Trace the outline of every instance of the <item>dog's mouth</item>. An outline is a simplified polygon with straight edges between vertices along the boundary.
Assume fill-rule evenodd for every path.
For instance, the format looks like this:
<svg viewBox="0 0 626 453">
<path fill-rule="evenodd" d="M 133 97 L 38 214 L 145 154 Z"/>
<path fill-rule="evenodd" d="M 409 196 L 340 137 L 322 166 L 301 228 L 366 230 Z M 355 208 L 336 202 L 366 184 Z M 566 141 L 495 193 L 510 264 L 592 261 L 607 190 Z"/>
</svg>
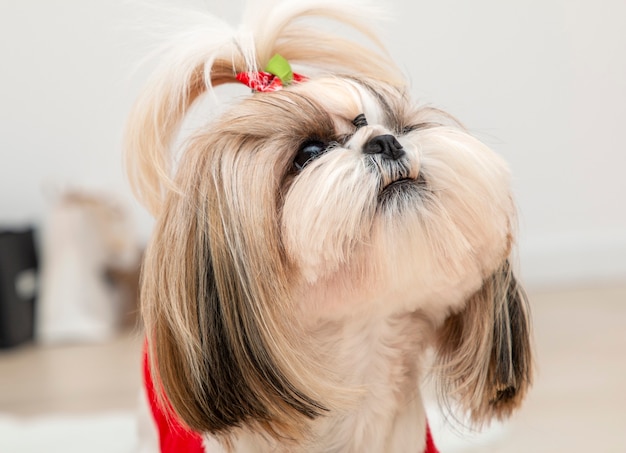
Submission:
<svg viewBox="0 0 626 453">
<path fill-rule="evenodd" d="M 369 161 L 373 169 L 378 175 L 379 186 L 378 195 L 379 202 L 386 202 L 395 199 L 400 196 L 408 195 L 419 190 L 425 185 L 425 181 L 421 171 L 416 165 L 412 165 L 410 161 L 405 158 L 393 160 L 391 159 L 377 159 L 373 158 Z"/>
<path fill-rule="evenodd" d="M 414 175 L 407 171 L 408 172 L 400 172 L 395 175 L 387 180 L 383 180 L 382 183 L 380 192 L 382 193 L 386 191 L 396 191 L 401 190 L 404 188 L 412 188 L 418 186 L 425 186 L 426 182 L 422 173 L 420 172 L 416 175 Z"/>
<path fill-rule="evenodd" d="M 415 178 L 409 176 L 397 178 L 386 183 L 381 189 L 378 197 L 380 202 L 386 202 L 399 196 L 406 195 L 423 190 L 426 185 L 426 180 L 420 172 Z"/>
<path fill-rule="evenodd" d="M 414 185 L 416 181 L 415 179 L 407 177 L 404 177 L 389 183 L 382 188 L 381 192 L 384 192 L 390 190 L 400 190 L 405 186 Z"/>
<path fill-rule="evenodd" d="M 379 199 L 389 198 L 403 193 L 414 188 L 416 183 L 415 179 L 408 177 L 404 177 L 399 179 L 391 181 L 384 185 L 382 187 L 379 193 Z"/>
</svg>

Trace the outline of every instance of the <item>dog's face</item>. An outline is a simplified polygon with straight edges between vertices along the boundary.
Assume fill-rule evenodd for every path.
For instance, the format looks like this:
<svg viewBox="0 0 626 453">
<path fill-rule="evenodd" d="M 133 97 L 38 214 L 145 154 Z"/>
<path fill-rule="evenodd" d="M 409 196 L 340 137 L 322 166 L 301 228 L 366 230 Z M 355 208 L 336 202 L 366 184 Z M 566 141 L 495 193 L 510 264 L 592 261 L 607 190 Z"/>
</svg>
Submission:
<svg viewBox="0 0 626 453">
<path fill-rule="evenodd" d="M 284 183 L 280 189 L 281 240 L 291 261 L 307 282 L 313 285 L 320 281 L 325 288 L 340 274 L 342 288 L 348 290 L 337 310 L 354 309 L 345 305 L 356 294 L 360 305 L 367 298 L 378 297 L 388 310 L 398 310 L 398 304 L 424 309 L 427 303 L 437 303 L 437 315 L 445 315 L 447 309 L 480 287 L 482 281 L 504 262 L 510 251 L 514 210 L 508 187 L 508 169 L 497 155 L 462 130 L 448 117 L 435 109 L 416 108 L 406 94 L 386 85 L 370 81 L 332 79 L 302 84 L 286 96 L 301 97 L 314 109 L 289 108 L 293 102 L 283 101 L 284 114 L 297 118 L 289 143 L 275 149 L 289 157 L 282 167 Z M 352 124 L 359 114 L 368 124 Z M 306 154 L 312 151 L 313 155 L 306 162 Z"/>
<path fill-rule="evenodd" d="M 272 93 L 252 93 L 187 140 L 173 170 L 168 169 L 168 146 L 190 106 L 207 88 L 234 81 L 234 73 L 245 69 L 247 63 L 232 56 L 214 58 L 208 71 L 202 59 L 165 75 L 139 104 L 131 128 L 129 146 L 136 150 L 134 180 L 158 221 L 143 265 L 142 304 L 155 371 L 174 410 L 192 429 L 224 435 L 244 426 L 295 439 L 306 432 L 307 420 L 332 410 L 336 380 L 315 358 L 315 339 L 306 336 L 312 323 L 349 317 L 418 314 L 429 323 L 439 362 L 443 394 L 457 398 L 476 423 L 507 415 L 518 406 L 529 384 L 531 372 L 528 320 L 524 294 L 508 266 L 516 224 L 507 167 L 497 155 L 469 134 L 454 119 L 435 109 L 415 106 L 404 87 L 366 71 L 378 63 L 365 53 L 355 59 L 350 52 L 319 54 L 309 45 L 301 59 L 327 58 L 331 62 L 343 56 L 347 65 L 364 71 L 367 75 L 317 77 Z M 280 51 L 285 53 L 307 43 L 305 39 Z M 294 41 L 303 31 L 282 31 Z"/>
<path fill-rule="evenodd" d="M 369 80 L 330 78 L 310 81 L 271 95 L 260 93 L 245 100 L 192 140 L 190 156 L 181 162 L 181 181 L 196 198 L 197 205 L 214 198 L 216 202 L 199 207 L 209 217 L 227 219 L 230 233 L 241 232 L 242 238 L 230 244 L 247 244 L 241 254 L 249 258 L 251 248 L 274 263 L 281 263 L 281 273 L 288 273 L 288 291 L 300 298 L 318 287 L 325 291 L 339 278 L 333 302 L 342 302 L 327 308 L 339 312 L 352 309 L 350 299 L 362 305 L 366 299 L 385 298 L 386 310 L 398 310 L 398 303 L 418 309 L 429 303 L 435 304 L 433 315 L 443 317 L 473 292 L 506 260 L 510 251 L 515 214 L 508 186 L 508 171 L 501 158 L 457 126 L 452 119 L 435 109 L 415 107 L 406 94 L 395 88 Z M 353 124 L 361 114 L 362 124 Z M 317 311 L 320 301 L 312 301 Z"/>
</svg>

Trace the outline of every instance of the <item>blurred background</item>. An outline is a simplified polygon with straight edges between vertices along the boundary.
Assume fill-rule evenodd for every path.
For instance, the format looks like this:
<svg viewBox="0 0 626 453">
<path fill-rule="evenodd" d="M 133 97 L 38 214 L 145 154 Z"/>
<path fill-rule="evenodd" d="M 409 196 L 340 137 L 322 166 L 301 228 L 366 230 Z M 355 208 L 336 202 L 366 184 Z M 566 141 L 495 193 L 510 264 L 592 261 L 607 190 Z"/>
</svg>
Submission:
<svg viewBox="0 0 626 453">
<path fill-rule="evenodd" d="M 520 215 L 519 267 L 529 292 L 534 314 L 539 371 L 535 388 L 521 414 L 482 436 L 471 434 L 466 444 L 481 452 L 626 451 L 626 176 L 626 146 L 619 137 L 626 121 L 626 1 L 530 0 L 523 2 L 440 0 L 436 2 L 395 0 L 386 2 L 392 18 L 380 27 L 384 42 L 410 80 L 412 94 L 418 101 L 448 110 L 510 163 Z M 150 217 L 132 198 L 124 173 L 121 145 L 126 116 L 151 67 L 139 63 L 153 47 L 144 29 L 148 7 L 126 0 L 24 0 L 17 2 L 0 0 L 0 359 L 0 452 L 63 451 L 82 451 L 95 437 L 103 441 L 87 451 L 132 452 L 136 436 L 133 412 L 139 391 L 141 335 L 136 326 L 136 283 L 141 252 L 153 226 Z M 244 2 L 186 1 L 168 3 L 201 5 L 236 24 Z M 443 451 L 458 451 L 454 440 L 440 442 Z"/>
</svg>

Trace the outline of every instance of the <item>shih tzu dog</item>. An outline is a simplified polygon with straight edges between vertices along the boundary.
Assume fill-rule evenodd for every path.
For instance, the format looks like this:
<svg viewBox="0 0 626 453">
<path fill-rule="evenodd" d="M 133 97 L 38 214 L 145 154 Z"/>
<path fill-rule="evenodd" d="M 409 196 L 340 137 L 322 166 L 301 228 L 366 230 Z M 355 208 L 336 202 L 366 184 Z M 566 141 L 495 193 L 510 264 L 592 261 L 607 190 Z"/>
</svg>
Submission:
<svg viewBox="0 0 626 453">
<path fill-rule="evenodd" d="M 185 33 L 170 47 L 132 112 L 127 135 L 129 170 L 135 191 L 157 220 L 142 269 L 142 310 L 146 328 L 146 389 L 161 451 L 252 452 L 352 452 L 393 453 L 436 452 L 428 427 L 419 385 L 427 370 L 434 372 L 443 404 L 453 401 L 474 424 L 505 418 L 521 404 L 533 376 L 526 295 L 513 274 L 510 258 L 515 241 L 516 215 L 506 163 L 445 112 L 413 103 L 406 83 L 373 34 L 369 20 L 376 11 L 350 1 L 281 2 L 248 14 L 245 26 L 234 30 L 212 18 Z M 194 105 L 217 87 L 228 83 L 248 85 L 240 100 L 182 140 L 178 131 Z M 325 30 L 330 20 L 353 28 L 379 46 L 377 51 Z"/>
</svg>

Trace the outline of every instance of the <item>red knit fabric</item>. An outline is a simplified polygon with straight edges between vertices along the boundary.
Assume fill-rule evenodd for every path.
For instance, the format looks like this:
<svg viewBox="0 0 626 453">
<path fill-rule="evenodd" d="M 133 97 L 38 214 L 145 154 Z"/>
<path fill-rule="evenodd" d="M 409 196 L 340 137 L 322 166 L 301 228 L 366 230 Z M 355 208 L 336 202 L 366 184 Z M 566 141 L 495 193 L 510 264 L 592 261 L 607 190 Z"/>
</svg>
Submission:
<svg viewBox="0 0 626 453">
<path fill-rule="evenodd" d="M 161 406 L 158 402 L 153 381 L 151 377 L 147 351 L 144 347 L 143 370 L 144 382 L 152 414 L 155 422 L 159 437 L 160 453 L 210 453 L 205 451 L 203 445 L 202 438 L 199 434 L 189 430 L 176 420 L 173 415 L 168 417 Z M 435 446 L 429 427 L 427 425 L 426 447 L 423 453 L 439 453 Z"/>
<path fill-rule="evenodd" d="M 429 426 L 427 424 L 427 429 L 426 448 L 424 452 L 425 453 L 439 453 L 436 447 L 435 446 Z"/>
<path fill-rule="evenodd" d="M 160 453 L 205 453 L 201 436 L 185 427 L 172 416 L 168 417 L 161 406 L 158 401 L 150 371 L 147 350 L 148 349 L 144 348 L 144 358 L 143 362 L 144 382 L 150 406 L 159 437 Z"/>
</svg>

